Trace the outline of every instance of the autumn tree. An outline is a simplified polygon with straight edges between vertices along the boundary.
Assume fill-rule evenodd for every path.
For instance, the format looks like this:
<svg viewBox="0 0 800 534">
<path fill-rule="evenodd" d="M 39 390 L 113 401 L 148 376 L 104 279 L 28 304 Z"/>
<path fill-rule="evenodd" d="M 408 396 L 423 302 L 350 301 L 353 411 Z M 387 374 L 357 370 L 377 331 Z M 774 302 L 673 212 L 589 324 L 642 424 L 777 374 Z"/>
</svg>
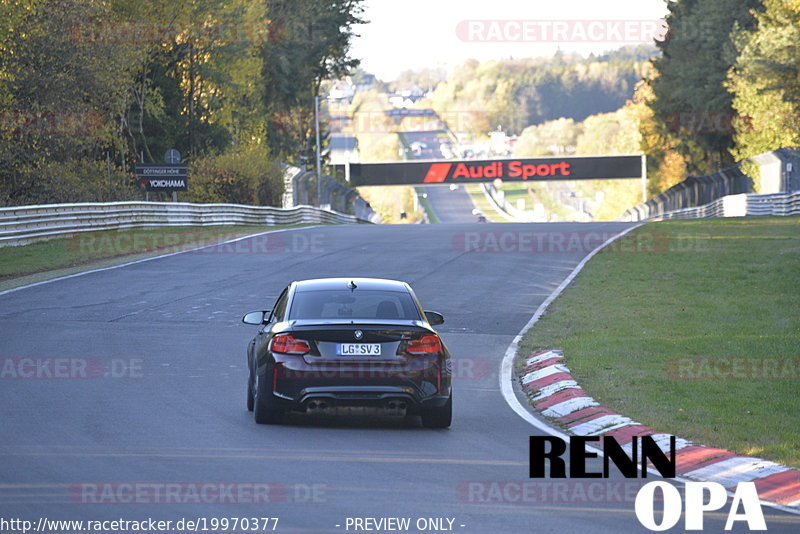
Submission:
<svg viewBox="0 0 800 534">
<path fill-rule="evenodd" d="M 730 152 L 733 142 L 731 127 L 725 125 L 724 118 L 732 116 L 732 95 L 725 86 L 728 71 L 736 60 L 737 52 L 732 39 L 732 32 L 736 29 L 750 30 L 756 25 L 751 11 L 761 5 L 759 0 L 679 0 L 668 3 L 669 11 L 667 18 L 670 30 L 665 40 L 656 44 L 662 54 L 653 61 L 655 72 L 650 81 L 653 97 L 649 105 L 653 112 L 654 119 L 662 129 L 669 129 L 678 142 L 676 148 L 687 163 L 689 172 L 697 174 L 710 173 L 733 163 Z"/>
<path fill-rule="evenodd" d="M 738 160 L 780 148 L 800 145 L 800 50 L 800 1 L 788 2 L 784 0 L 763 0 L 765 10 L 754 13 L 758 24 L 755 30 L 739 32 L 734 39 L 740 54 L 729 74 L 728 87 L 734 95 L 733 106 L 738 118 L 734 121 L 735 133 L 735 145 L 730 153 Z"/>
<path fill-rule="evenodd" d="M 105 155 L 120 133 L 111 119 L 124 111 L 124 96 L 135 61 L 135 54 L 129 46 L 99 46 L 84 29 L 96 27 L 110 15 L 107 4 L 77 0 L 3 0 L 0 4 L 0 145 L 0 201 L 3 205 L 46 201 L 62 193 L 76 192 L 71 199 L 91 199 L 105 191 Z"/>
<path fill-rule="evenodd" d="M 266 0 L 269 23 L 267 41 L 260 47 L 262 95 L 265 109 L 266 141 L 272 153 L 281 155 L 296 164 L 313 160 L 314 149 L 313 128 L 314 97 L 319 95 L 320 84 L 327 79 L 337 79 L 349 73 L 359 64 L 359 60 L 351 58 L 349 53 L 352 39 L 356 36 L 354 26 L 366 22 L 361 18 L 363 11 L 362 0 Z"/>
</svg>

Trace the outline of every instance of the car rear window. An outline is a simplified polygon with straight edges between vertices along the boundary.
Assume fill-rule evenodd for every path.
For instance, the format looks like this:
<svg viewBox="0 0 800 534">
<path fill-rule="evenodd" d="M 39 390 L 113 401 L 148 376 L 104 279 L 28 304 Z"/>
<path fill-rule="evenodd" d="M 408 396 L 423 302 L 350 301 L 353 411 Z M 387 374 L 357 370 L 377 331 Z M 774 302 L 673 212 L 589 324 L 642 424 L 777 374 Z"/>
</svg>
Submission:
<svg viewBox="0 0 800 534">
<path fill-rule="evenodd" d="M 354 290 L 345 289 L 339 290 L 301 291 L 296 292 L 293 299 L 288 319 L 354 319 L 419 320 L 420 316 L 410 293 L 395 291 L 369 290 Z"/>
</svg>

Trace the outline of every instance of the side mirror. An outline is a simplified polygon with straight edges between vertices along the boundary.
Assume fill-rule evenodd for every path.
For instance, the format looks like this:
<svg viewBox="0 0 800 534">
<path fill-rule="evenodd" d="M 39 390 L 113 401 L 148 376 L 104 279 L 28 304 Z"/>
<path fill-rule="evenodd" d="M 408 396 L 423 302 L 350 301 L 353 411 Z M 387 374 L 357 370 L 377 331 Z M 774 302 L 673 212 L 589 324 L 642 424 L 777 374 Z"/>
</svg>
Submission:
<svg viewBox="0 0 800 534">
<path fill-rule="evenodd" d="M 430 325 L 437 325 L 441 324 L 445 322 L 443 315 L 437 312 L 433 311 L 424 311 L 426 317 Z"/>
<path fill-rule="evenodd" d="M 268 309 L 263 311 L 255 311 L 245 314 L 242 320 L 243 323 L 253 325 L 260 325 L 265 324 L 267 318 L 270 311 Z"/>
</svg>

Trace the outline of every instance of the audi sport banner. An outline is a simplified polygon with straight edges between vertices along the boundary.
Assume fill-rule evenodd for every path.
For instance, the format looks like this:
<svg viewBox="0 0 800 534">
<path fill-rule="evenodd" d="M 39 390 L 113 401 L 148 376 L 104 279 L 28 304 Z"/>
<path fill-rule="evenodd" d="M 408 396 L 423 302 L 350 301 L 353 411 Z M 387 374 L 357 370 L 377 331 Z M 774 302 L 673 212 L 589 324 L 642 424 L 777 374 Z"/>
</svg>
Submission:
<svg viewBox="0 0 800 534">
<path fill-rule="evenodd" d="M 405 185 L 491 182 L 499 178 L 505 181 L 533 181 L 607 179 L 629 179 L 642 177 L 642 156 L 604 156 L 600 157 L 577 157 L 555 158 L 476 160 L 425 162 L 410 161 L 404 162 L 350 164 L 351 186 L 379 185 Z"/>
<path fill-rule="evenodd" d="M 135 165 L 135 171 L 139 185 L 144 187 L 148 191 L 188 191 L 187 164 L 142 164 L 140 163 Z"/>
</svg>

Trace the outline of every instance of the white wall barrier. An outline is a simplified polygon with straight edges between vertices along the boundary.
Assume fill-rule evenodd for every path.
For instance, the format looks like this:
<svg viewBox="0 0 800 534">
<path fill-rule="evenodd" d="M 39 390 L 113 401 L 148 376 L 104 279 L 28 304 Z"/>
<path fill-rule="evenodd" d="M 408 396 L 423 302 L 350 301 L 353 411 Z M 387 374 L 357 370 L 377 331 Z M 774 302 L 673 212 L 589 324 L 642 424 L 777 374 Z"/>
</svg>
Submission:
<svg viewBox="0 0 800 534">
<path fill-rule="evenodd" d="M 354 216 L 307 206 L 288 208 L 263 207 L 234 204 L 210 204 L 143 202 L 111 202 L 38 205 L 0 208 L 0 246 L 17 245 L 59 237 L 65 237 L 80 232 L 142 227 L 177 226 L 239 225 L 339 224 L 348 223 L 370 223 Z"/>
</svg>

